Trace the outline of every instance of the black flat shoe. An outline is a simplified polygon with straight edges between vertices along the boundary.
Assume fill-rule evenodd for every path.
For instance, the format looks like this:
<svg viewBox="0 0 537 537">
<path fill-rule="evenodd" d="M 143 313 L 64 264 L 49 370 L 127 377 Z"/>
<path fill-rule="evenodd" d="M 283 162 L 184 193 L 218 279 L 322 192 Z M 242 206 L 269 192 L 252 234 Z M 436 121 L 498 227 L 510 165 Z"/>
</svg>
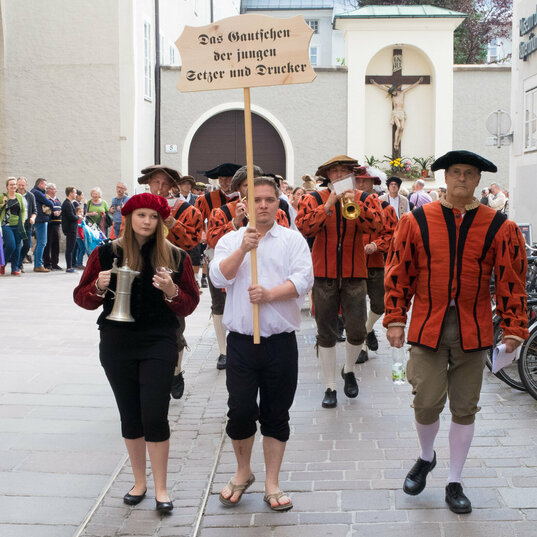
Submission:
<svg viewBox="0 0 537 537">
<path fill-rule="evenodd" d="M 366 343 L 368 348 L 373 351 L 377 351 L 378 349 L 379 343 L 378 345 L 378 340 L 374 331 L 373 329 L 372 331 L 368 333 L 366 339 Z"/>
<path fill-rule="evenodd" d="M 184 393 L 184 388 L 185 386 L 183 373 L 185 371 L 181 371 L 178 375 L 174 375 L 172 382 L 171 392 L 171 396 L 175 399 L 181 399 Z"/>
<path fill-rule="evenodd" d="M 322 403 L 322 407 L 325 408 L 335 408 L 337 405 L 337 394 L 336 390 L 332 390 L 328 388 L 325 393 Z"/>
<path fill-rule="evenodd" d="M 403 489 L 406 494 L 413 495 L 418 495 L 423 491 L 426 485 L 426 480 L 427 474 L 433 470 L 436 465 L 436 452 L 434 452 L 434 456 L 431 462 L 426 461 L 420 458 L 418 458 L 416 462 L 408 473 L 405 479 Z"/>
<path fill-rule="evenodd" d="M 359 392 L 358 386 L 354 372 L 345 373 L 342 367 L 341 374 L 344 381 L 344 392 L 347 397 L 352 398 L 356 398 Z"/>
<path fill-rule="evenodd" d="M 156 501 L 156 510 L 162 513 L 170 513 L 173 509 L 173 505 L 172 501 L 161 502 L 157 500 Z"/>
<path fill-rule="evenodd" d="M 357 359 L 355 363 L 357 364 L 361 364 L 366 362 L 369 358 L 368 359 L 368 354 L 366 350 L 361 350 Z"/>
<path fill-rule="evenodd" d="M 220 354 L 217 360 L 217 364 L 216 366 L 218 370 L 222 370 L 226 369 L 226 364 L 227 360 L 226 355 L 222 354 Z"/>
<path fill-rule="evenodd" d="M 134 495 L 130 494 L 130 490 L 127 494 L 124 495 L 123 500 L 125 504 L 130 505 L 136 505 L 140 503 L 145 497 L 147 492 L 147 488 L 142 495 Z"/>
<path fill-rule="evenodd" d="M 470 501 L 463 492 L 463 489 L 460 483 L 454 482 L 447 484 L 446 489 L 445 500 L 448 505 L 450 510 L 455 513 L 460 514 L 470 513 L 472 510 L 471 502 Z"/>
</svg>

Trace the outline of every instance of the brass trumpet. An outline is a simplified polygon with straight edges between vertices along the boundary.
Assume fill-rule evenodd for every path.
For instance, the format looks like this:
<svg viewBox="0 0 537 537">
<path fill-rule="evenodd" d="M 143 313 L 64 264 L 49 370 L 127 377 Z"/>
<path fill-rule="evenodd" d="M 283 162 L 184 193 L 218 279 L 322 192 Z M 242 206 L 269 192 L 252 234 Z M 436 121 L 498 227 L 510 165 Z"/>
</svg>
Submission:
<svg viewBox="0 0 537 537">
<path fill-rule="evenodd" d="M 343 196 L 340 201 L 341 201 L 341 206 L 342 214 L 345 219 L 353 220 L 359 217 L 361 210 L 360 206 L 352 199 L 346 196 Z"/>
</svg>

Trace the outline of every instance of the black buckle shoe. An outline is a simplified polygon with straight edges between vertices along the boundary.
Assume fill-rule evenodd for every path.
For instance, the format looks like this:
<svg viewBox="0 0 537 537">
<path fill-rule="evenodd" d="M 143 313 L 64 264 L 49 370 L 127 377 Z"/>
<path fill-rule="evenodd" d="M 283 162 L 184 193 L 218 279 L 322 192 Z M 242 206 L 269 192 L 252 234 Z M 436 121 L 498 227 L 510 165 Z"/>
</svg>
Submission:
<svg viewBox="0 0 537 537">
<path fill-rule="evenodd" d="M 130 490 L 127 494 L 124 495 L 123 500 L 125 504 L 133 506 L 139 504 L 145 497 L 147 492 L 147 488 L 142 495 L 134 495 L 130 494 Z"/>
<path fill-rule="evenodd" d="M 171 396 L 175 399 L 181 399 L 184 393 L 184 388 L 185 386 L 183 373 L 185 371 L 181 371 L 178 375 L 174 375 L 172 382 L 171 392 Z"/>
<path fill-rule="evenodd" d="M 377 351 L 379 346 L 378 341 L 378 340 L 374 331 L 373 329 L 372 331 L 367 334 L 366 340 L 366 344 L 369 349 L 373 351 Z"/>
<path fill-rule="evenodd" d="M 227 360 L 226 355 L 222 354 L 220 354 L 217 360 L 217 364 L 216 366 L 218 370 L 222 370 L 226 369 L 226 364 Z"/>
<path fill-rule="evenodd" d="M 368 359 L 368 354 L 366 350 L 361 350 L 357 359 L 355 363 L 357 364 L 361 364 L 366 362 L 369 358 Z"/>
<path fill-rule="evenodd" d="M 207 288 L 208 286 L 207 277 L 204 275 L 202 275 L 201 280 L 201 287 L 203 288 Z"/>
<path fill-rule="evenodd" d="M 452 482 L 447 484 L 446 489 L 445 500 L 448 505 L 450 510 L 455 513 L 460 514 L 470 513 L 472 510 L 471 502 L 470 501 L 463 492 L 462 484 L 456 482 Z"/>
<path fill-rule="evenodd" d="M 336 390 L 333 390 L 329 388 L 325 391 L 325 394 L 322 403 L 322 407 L 325 408 L 335 408 L 337 405 L 337 394 Z"/>
<path fill-rule="evenodd" d="M 342 367 L 341 374 L 344 381 L 344 392 L 347 397 L 352 398 L 356 398 L 359 392 L 359 390 L 356 378 L 354 372 L 345 373 Z"/>
<path fill-rule="evenodd" d="M 433 470 L 436 465 L 436 452 L 434 452 L 434 456 L 431 462 L 418 458 L 416 462 L 408 473 L 405 479 L 403 489 L 406 494 L 413 495 L 418 495 L 423 491 L 426 485 L 426 480 L 427 474 Z"/>
<path fill-rule="evenodd" d="M 174 509 L 172 501 L 161 502 L 157 500 L 156 501 L 156 510 L 160 512 L 161 513 L 169 513 Z"/>
</svg>

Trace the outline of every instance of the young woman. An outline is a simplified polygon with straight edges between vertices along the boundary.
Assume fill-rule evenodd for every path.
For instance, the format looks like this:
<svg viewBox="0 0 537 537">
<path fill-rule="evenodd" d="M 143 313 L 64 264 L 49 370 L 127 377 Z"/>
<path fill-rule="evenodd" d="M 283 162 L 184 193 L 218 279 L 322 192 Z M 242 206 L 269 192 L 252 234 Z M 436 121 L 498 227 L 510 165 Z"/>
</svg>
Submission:
<svg viewBox="0 0 537 537">
<path fill-rule="evenodd" d="M 16 179 L 12 177 L 6 181 L 6 192 L 0 196 L 0 219 L 2 231 L 5 264 L 11 262 L 11 275 L 20 277 L 21 273 L 19 267 L 19 258 L 22 245 L 22 240 L 27 237 L 24 228 L 25 212 L 24 200 L 20 194 L 16 192 Z M 3 264 L 0 268 L 0 273 L 3 274 L 5 270 Z"/>
<path fill-rule="evenodd" d="M 80 282 L 74 291 L 74 302 L 86 309 L 96 309 L 102 305 L 104 309 L 97 322 L 100 330 L 100 360 L 114 393 L 120 414 L 122 430 L 134 474 L 134 487 L 123 497 L 126 504 L 135 505 L 144 499 L 146 492 L 146 447 L 150 457 L 155 487 L 156 510 L 168 513 L 174 508 L 167 491 L 166 481 L 170 431 L 167 418 L 172 380 L 178 353 L 176 337 L 177 316 L 185 317 L 193 312 L 199 301 L 199 294 L 190 259 L 184 251 L 174 246 L 165 239 L 164 221 L 171 213 L 166 199 L 147 193 L 132 196 L 123 206 L 122 213 L 125 217 L 125 228 L 122 238 L 104 244 L 95 249 L 90 256 Z M 119 267 L 126 265 L 141 273 L 133 282 L 131 290 L 131 313 L 135 322 L 118 322 L 107 319 L 113 307 L 113 295 L 116 285 L 116 275 L 110 272 L 115 258 Z"/>
</svg>

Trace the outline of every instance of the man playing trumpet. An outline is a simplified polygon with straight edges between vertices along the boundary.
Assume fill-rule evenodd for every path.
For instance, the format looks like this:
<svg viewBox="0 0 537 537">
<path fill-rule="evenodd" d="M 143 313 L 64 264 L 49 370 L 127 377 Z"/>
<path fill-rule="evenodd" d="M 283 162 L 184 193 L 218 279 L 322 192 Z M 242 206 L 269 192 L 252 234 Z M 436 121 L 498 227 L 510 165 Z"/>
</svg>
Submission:
<svg viewBox="0 0 537 537">
<path fill-rule="evenodd" d="M 377 196 L 354 189 L 353 167 L 359 166 L 357 160 L 341 154 L 320 165 L 315 175 L 326 178 L 327 189 L 311 192 L 303 197 L 299 204 L 298 213 L 295 221 L 298 228 L 305 236 L 315 238 L 312 252 L 315 280 L 313 288 L 313 300 L 318 333 L 317 338 L 318 353 L 326 383 L 326 391 L 322 403 L 323 408 L 333 408 L 337 406 L 336 382 L 336 345 L 338 313 L 341 305 L 347 336 L 345 365 L 342 371 L 345 395 L 351 398 L 358 397 L 358 387 L 353 368 L 366 335 L 366 285 L 367 271 L 362 234 L 380 232 L 384 223 L 383 212 Z M 341 186 L 348 183 L 350 187 Z"/>
</svg>

